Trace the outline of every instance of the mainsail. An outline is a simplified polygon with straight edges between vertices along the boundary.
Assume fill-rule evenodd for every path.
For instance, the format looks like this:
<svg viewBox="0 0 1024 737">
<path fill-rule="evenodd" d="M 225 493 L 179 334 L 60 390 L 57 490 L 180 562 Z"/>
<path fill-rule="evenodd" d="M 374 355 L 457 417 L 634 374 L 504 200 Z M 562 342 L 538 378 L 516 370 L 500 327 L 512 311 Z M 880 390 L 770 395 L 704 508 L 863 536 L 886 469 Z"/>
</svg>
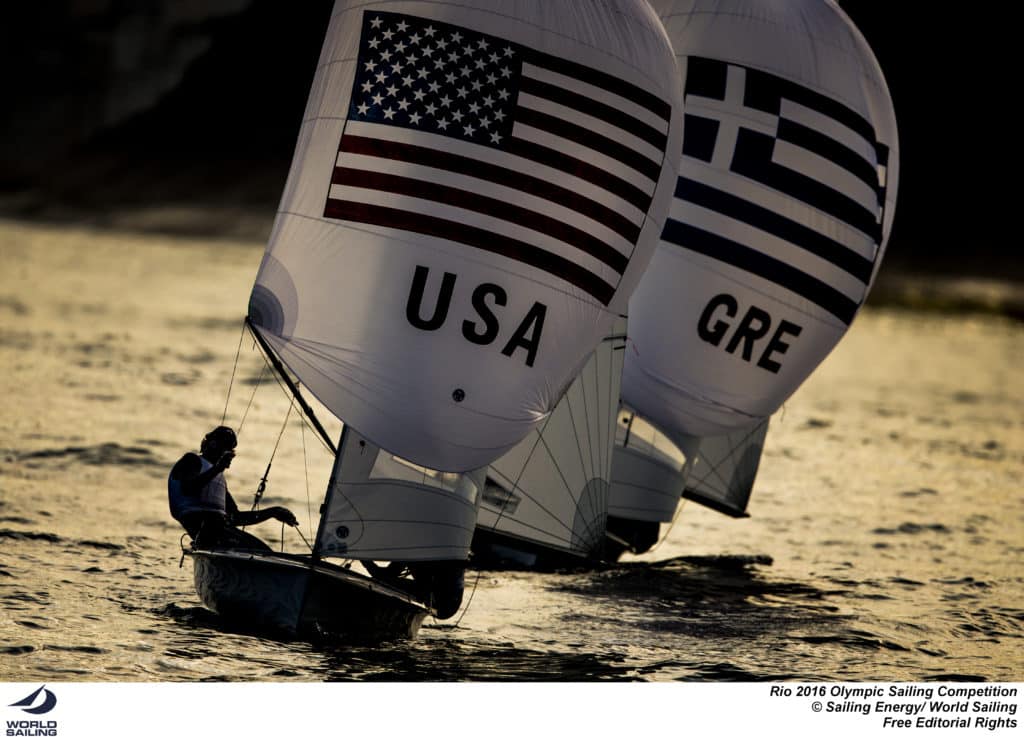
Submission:
<svg viewBox="0 0 1024 737">
<path fill-rule="evenodd" d="M 541 554 L 556 551 L 581 558 L 594 557 L 602 551 L 608 508 L 608 497 L 626 331 L 626 318 L 619 318 L 612 333 L 600 343 L 545 423 L 488 468 L 486 484 L 481 499 L 474 550 L 486 557 L 488 553 L 482 546 L 499 546 L 489 553 L 507 556 L 523 542 Z M 520 557 L 525 561 L 536 559 L 536 551 Z"/>
<path fill-rule="evenodd" d="M 334 9 L 310 95 L 288 181 L 250 300 L 250 320 L 301 383 L 367 442 L 424 469 L 461 472 L 487 466 L 543 424 L 584 361 L 624 309 L 656 245 L 678 170 L 681 87 L 669 43 L 658 20 L 644 1 L 570 2 L 480 0 L 460 3 L 339 1 Z"/>
<path fill-rule="evenodd" d="M 344 434 L 335 463 L 315 547 L 316 554 L 364 560 L 459 560 L 465 558 L 470 546 L 476 519 L 479 490 L 483 484 L 483 470 L 467 473 L 442 472 L 419 466 L 383 450 L 350 428 Z"/>
<path fill-rule="evenodd" d="M 631 350 L 627 353 L 623 381 L 624 400 L 670 435 L 719 435 L 751 426 L 775 412 L 839 342 L 866 299 L 885 251 L 895 209 L 899 159 L 895 117 L 884 77 L 868 45 L 846 15 L 832 2 L 817 0 L 765 3 L 742 0 L 651 0 L 666 27 L 685 80 L 682 158 L 670 214 L 656 253 L 629 306 Z"/>
<path fill-rule="evenodd" d="M 733 517 L 748 517 L 746 510 L 760 463 L 770 419 L 766 418 L 751 428 L 746 428 L 723 435 L 702 437 L 699 441 L 692 466 L 687 474 L 683 497 Z"/>
</svg>

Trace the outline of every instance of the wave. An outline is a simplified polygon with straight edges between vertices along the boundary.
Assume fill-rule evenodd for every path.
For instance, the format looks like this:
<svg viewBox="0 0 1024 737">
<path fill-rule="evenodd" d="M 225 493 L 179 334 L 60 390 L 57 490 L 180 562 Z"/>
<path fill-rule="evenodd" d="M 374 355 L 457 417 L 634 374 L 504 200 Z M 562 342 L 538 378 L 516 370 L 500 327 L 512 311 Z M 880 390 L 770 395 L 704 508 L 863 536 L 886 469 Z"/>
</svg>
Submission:
<svg viewBox="0 0 1024 737">
<path fill-rule="evenodd" d="M 147 447 L 135 446 L 123 446 L 113 441 L 89 446 L 72 446 L 31 451 L 14 452 L 14 458 L 32 468 L 51 467 L 55 466 L 64 471 L 74 463 L 97 466 L 140 466 L 165 468 L 168 464 Z"/>
</svg>

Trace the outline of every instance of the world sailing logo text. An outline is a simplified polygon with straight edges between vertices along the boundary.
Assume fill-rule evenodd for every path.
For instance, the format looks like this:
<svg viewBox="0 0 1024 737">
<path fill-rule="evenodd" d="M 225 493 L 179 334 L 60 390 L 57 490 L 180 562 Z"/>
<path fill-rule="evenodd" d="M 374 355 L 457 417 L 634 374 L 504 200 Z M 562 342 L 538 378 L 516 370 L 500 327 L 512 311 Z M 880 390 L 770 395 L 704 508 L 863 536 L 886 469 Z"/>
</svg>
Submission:
<svg viewBox="0 0 1024 737">
<path fill-rule="evenodd" d="M 55 737 L 58 733 L 56 720 L 12 720 L 8 719 L 5 723 L 6 728 L 5 733 L 6 737 Z M 9 705 L 20 709 L 27 714 L 38 715 L 49 713 L 56 706 L 57 700 L 55 694 L 43 685 L 26 697 Z"/>
</svg>

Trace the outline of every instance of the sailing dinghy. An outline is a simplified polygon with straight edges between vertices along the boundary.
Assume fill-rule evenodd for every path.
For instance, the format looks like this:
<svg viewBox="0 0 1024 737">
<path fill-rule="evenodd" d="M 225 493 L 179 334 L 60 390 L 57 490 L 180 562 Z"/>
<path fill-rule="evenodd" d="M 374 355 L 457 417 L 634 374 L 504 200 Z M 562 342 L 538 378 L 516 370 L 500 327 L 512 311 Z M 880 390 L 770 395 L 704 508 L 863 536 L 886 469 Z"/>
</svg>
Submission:
<svg viewBox="0 0 1024 737">
<path fill-rule="evenodd" d="M 767 3 L 750 0 L 650 0 L 669 33 L 684 82 L 684 135 L 678 179 L 669 217 L 654 259 L 629 304 L 629 344 L 623 372 L 623 402 L 685 457 L 666 464 L 654 454 L 616 448 L 608 529 L 644 528 L 649 541 L 652 523 L 671 520 L 679 494 L 733 516 L 744 514 L 769 418 L 820 364 L 847 331 L 869 293 L 885 251 L 894 216 L 898 174 L 898 141 L 893 107 L 881 69 L 860 33 L 835 2 L 818 0 Z M 732 468 L 736 473 L 693 477 L 702 466 L 709 469 Z"/>
<path fill-rule="evenodd" d="M 844 336 L 867 297 L 885 252 L 894 216 L 898 173 L 898 141 L 893 106 L 880 68 L 864 38 L 834 2 L 818 0 L 766 3 L 747 0 L 652 0 L 673 44 L 684 82 L 684 141 L 670 215 L 654 258 L 629 304 L 631 350 L 627 352 L 623 381 L 625 402 L 666 432 L 702 437 L 753 426 L 779 409 Z"/>
<path fill-rule="evenodd" d="M 272 364 L 298 397 L 305 389 L 344 424 L 312 551 L 299 555 L 192 549 L 197 591 L 205 604 L 218 612 L 292 632 L 323 630 L 361 636 L 410 637 L 429 613 L 444 618 L 456 612 L 486 468 L 543 425 L 595 347 L 612 329 L 654 251 L 678 172 L 681 91 L 670 45 L 657 18 L 644 1 L 570 2 L 477 0 L 455 4 L 339 0 L 333 11 L 280 208 L 249 300 L 249 324 Z M 352 560 L 362 561 L 369 576 L 351 569 Z"/>
</svg>

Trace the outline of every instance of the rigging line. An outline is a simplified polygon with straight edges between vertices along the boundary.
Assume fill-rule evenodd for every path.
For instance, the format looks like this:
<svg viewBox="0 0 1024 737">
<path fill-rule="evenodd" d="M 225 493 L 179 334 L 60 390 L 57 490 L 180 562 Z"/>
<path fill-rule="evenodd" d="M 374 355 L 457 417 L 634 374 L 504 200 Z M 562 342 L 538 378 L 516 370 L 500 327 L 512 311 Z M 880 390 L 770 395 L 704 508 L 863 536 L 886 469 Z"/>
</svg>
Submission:
<svg viewBox="0 0 1024 737">
<path fill-rule="evenodd" d="M 331 441 L 326 431 L 320 423 L 312 409 L 301 395 L 298 388 L 288 375 L 284 367 L 270 346 L 252 323 L 247 316 L 246 323 L 254 337 L 274 367 L 281 378 L 289 387 L 294 397 L 300 404 L 303 410 L 310 419 L 318 432 L 335 454 L 337 454 L 337 450 Z"/>
<path fill-rule="evenodd" d="M 729 447 L 728 453 L 714 465 L 709 464 L 708 472 L 700 480 L 705 481 L 710 478 L 712 474 L 725 486 L 727 490 L 730 485 L 728 481 L 719 471 L 726 462 L 732 460 L 739 449 L 743 448 L 760 429 L 761 423 L 755 426 L 743 437 L 734 445 L 729 435 L 726 436 Z"/>
<path fill-rule="evenodd" d="M 592 453 L 595 466 L 594 477 L 599 477 L 603 470 L 604 462 L 604 447 L 601 416 L 601 372 L 599 367 L 601 355 L 595 350 L 593 369 L 594 379 L 594 405 L 597 447 Z M 593 444 L 594 437 L 588 433 L 588 440 Z"/>
<path fill-rule="evenodd" d="M 602 447 L 605 452 L 602 468 L 603 478 L 607 479 L 610 485 L 612 460 L 614 452 L 615 438 L 614 432 L 617 421 L 618 409 L 617 404 L 612 399 L 614 386 L 616 382 L 616 372 L 615 367 L 617 352 L 615 348 L 615 343 L 610 343 L 606 352 L 607 362 L 606 369 L 607 373 L 606 392 L 604 408 L 604 413 L 601 420 L 601 425 L 604 436 Z"/>
<path fill-rule="evenodd" d="M 580 497 L 576 496 L 563 470 L 544 433 L 545 428 L 538 431 L 538 438 L 527 464 L 538 444 L 543 444 L 545 450 L 564 487 L 567 496 L 572 501 L 577 512 L 580 511 L 583 499 L 582 493 L 586 487 L 580 490 Z M 518 478 L 513 484 L 513 488 L 522 492 L 525 498 L 530 499 L 545 514 L 568 533 L 567 543 L 571 544 L 575 543 L 586 542 L 586 538 L 579 534 L 541 501 L 527 490 L 520 487 Z M 571 416 L 571 391 L 567 391 L 561 400 L 565 402 Z M 577 436 L 577 447 L 580 454 L 581 468 L 586 475 L 586 470 L 582 455 L 582 450 Z M 540 528 L 526 523 L 520 520 L 520 524 L 525 527 L 539 531 L 545 531 Z M 592 532 L 593 523 L 587 523 L 586 532 Z M 576 431 L 574 421 L 571 425 L 575 435 Z M 526 463 L 520 473 L 520 479 L 525 467 Z M 552 415 L 559 410 L 557 406 Z"/>
<path fill-rule="evenodd" d="M 245 322 L 243 321 L 235 358 L 228 389 L 222 418 L 221 425 L 225 425 L 228 408 L 231 394 L 239 361 L 241 347 L 245 331 Z"/>
<path fill-rule="evenodd" d="M 294 399 L 289 405 L 285 418 L 280 430 L 274 447 L 272 451 L 270 460 L 272 462 L 279 447 L 280 442 L 289 421 L 291 412 L 293 409 L 295 404 Z M 269 464 L 268 469 L 269 471 Z"/>
<path fill-rule="evenodd" d="M 312 552 L 313 547 L 307 538 L 306 538 L 298 527 L 293 528 L 303 541 Z"/>
<path fill-rule="evenodd" d="M 477 589 L 479 581 L 482 575 L 483 571 L 478 569 L 471 589 L 469 598 L 466 602 L 457 620 L 453 624 L 453 628 L 458 628 L 465 615 L 469 610 Z"/>
<path fill-rule="evenodd" d="M 521 468 L 517 477 L 513 483 L 512 487 L 514 491 L 519 489 L 519 482 L 536 449 L 536 448 L 542 437 L 542 433 L 550 421 L 555 410 L 552 410 L 545 419 L 543 427 L 535 430 L 537 437 Z M 478 569 L 474 579 L 469 598 L 464 606 L 458 619 L 453 623 L 453 627 L 457 628 L 460 624 L 465 615 L 469 610 L 481 577 L 483 573 L 483 569 Z M 504 515 L 506 505 L 502 505 L 495 518 L 491 531 L 496 531 L 501 519 Z M 484 483 L 486 487 L 486 476 Z"/>
<path fill-rule="evenodd" d="M 530 500 L 559 526 L 565 529 L 569 534 L 568 542 L 572 543 L 573 530 L 556 514 L 547 508 L 541 500 L 535 497 L 528 491 L 518 486 L 518 480 L 514 485 L 515 489 L 519 490 L 525 498 Z M 554 467 L 562 481 L 568 496 L 574 502 L 578 511 L 580 505 L 579 500 L 574 497 L 570 486 L 556 459 L 542 433 L 538 437 L 538 443 L 542 443 L 549 457 L 553 462 Z M 546 532 L 546 530 L 519 519 L 518 523 L 526 528 L 541 532 Z"/>
<path fill-rule="evenodd" d="M 613 344 L 609 353 L 609 375 L 611 379 L 608 383 L 608 403 L 609 421 L 606 425 L 605 429 L 608 434 L 608 443 L 610 450 L 605 471 L 609 492 L 604 498 L 603 511 L 606 515 L 609 502 L 615 451 L 615 440 L 617 433 L 619 413 L 619 403 L 616 396 L 615 387 L 617 382 L 621 395 L 621 380 L 624 361 L 624 351 L 619 352 L 617 344 Z M 623 339 L 623 348 L 626 343 Z M 619 374 L 616 382 L 616 374 Z"/>
<path fill-rule="evenodd" d="M 581 500 L 573 495 L 573 491 L 545 438 L 541 436 L 539 441 L 544 444 L 545 449 L 554 462 L 553 464 L 566 490 L 568 496 L 574 503 L 578 512 Z M 571 538 L 572 529 L 562 520 L 556 515 L 545 507 L 539 500 L 533 499 L 537 506 L 551 517 L 562 527 L 569 532 Z"/>
<path fill-rule="evenodd" d="M 687 500 L 684 496 L 679 501 L 671 522 L 668 528 L 653 547 L 644 553 L 646 554 L 652 553 L 659 549 L 668 537 L 680 515 Z"/>
<path fill-rule="evenodd" d="M 261 368 L 260 373 L 255 384 L 247 405 L 239 424 L 237 434 L 241 436 L 242 429 L 253 402 L 256 393 L 259 387 L 262 385 L 263 377 L 265 373 L 266 365 L 265 362 Z"/>
<path fill-rule="evenodd" d="M 619 415 L 621 408 L 621 393 L 627 342 L 625 335 L 616 336 L 617 339 L 609 353 L 610 368 L 612 379 L 609 383 L 609 395 L 610 421 L 608 427 L 610 434 L 610 444 L 612 451 L 608 463 L 608 478 L 610 483 L 614 465 L 615 441 L 618 431 Z"/>
<path fill-rule="evenodd" d="M 587 465 L 583 457 L 583 451 L 576 428 L 577 426 L 574 413 L 573 414 L 572 401 L 570 396 L 571 388 L 570 386 L 570 391 L 567 391 L 564 398 L 566 402 L 566 406 L 569 413 L 570 422 L 579 455 L 581 470 L 585 469 Z"/>
<path fill-rule="evenodd" d="M 732 458 L 736 451 L 736 449 L 733 445 L 730 435 L 725 436 L 728 452 L 714 464 L 707 463 L 709 469 L 700 480 L 706 483 L 712 476 L 719 481 L 728 493 L 730 485 L 729 480 L 725 478 L 723 467 Z M 700 453 L 699 446 L 698 453 Z M 706 456 L 704 456 L 706 462 Z"/>
<path fill-rule="evenodd" d="M 300 426 L 300 435 L 302 443 L 306 492 L 307 500 L 307 522 L 312 530 L 311 503 L 308 470 L 308 453 L 305 438 L 306 424 L 304 420 Z M 312 546 L 309 546 L 311 551 Z"/>
<path fill-rule="evenodd" d="M 552 450 L 542 432 L 537 440 L 542 443 L 550 459 L 562 482 L 568 497 L 574 504 L 575 509 L 579 512 L 580 500 L 575 497 L 572 489 L 562 469 L 558 459 Z M 538 505 L 540 509 L 546 513 L 557 523 L 570 532 L 570 544 L 571 540 L 572 529 L 567 525 L 556 515 L 546 508 L 538 499 L 534 499 L 529 493 L 523 490 L 524 494 Z M 586 469 L 583 459 L 582 449 L 575 423 L 570 422 L 581 461 L 581 469 L 586 477 Z M 571 398 L 572 385 L 563 396 L 572 421 Z M 583 394 L 582 381 L 579 388 Z"/>
<path fill-rule="evenodd" d="M 584 371 L 582 371 L 579 377 L 583 409 L 584 431 L 585 429 L 584 438 L 586 442 L 587 450 L 586 456 L 589 462 L 584 466 L 585 470 L 589 465 L 589 471 L 593 477 L 594 471 L 594 450 L 590 435 L 591 426 L 588 408 L 587 393 L 583 375 Z"/>
<path fill-rule="evenodd" d="M 267 483 L 272 464 L 279 446 L 280 441 L 286 428 L 292 410 L 294 405 L 294 399 L 290 404 L 280 431 L 263 476 L 256 491 L 252 508 L 254 510 L 258 507 L 266 488 Z"/>
<path fill-rule="evenodd" d="M 516 478 L 512 483 L 512 491 L 521 491 L 527 495 L 526 491 L 520 488 L 519 483 L 526 469 L 529 464 L 538 445 L 541 441 L 543 433 L 550 421 L 554 413 L 554 409 L 545 419 L 543 426 L 535 431 L 537 437 L 526 458 Z M 504 515 L 506 505 L 503 504 L 497 515 L 491 531 L 495 531 L 500 520 Z"/>
<path fill-rule="evenodd" d="M 561 479 L 567 495 L 574 503 L 577 510 L 579 509 L 579 500 L 574 496 L 573 491 L 563 471 L 544 434 L 547 424 L 547 420 L 544 427 L 538 433 L 538 439 L 534 446 L 534 451 L 538 444 L 543 444 L 545 450 L 560 478 Z M 513 485 L 514 489 L 522 492 L 524 497 L 534 502 L 540 510 L 546 514 L 559 525 L 569 532 L 571 539 L 572 529 L 567 525 L 554 513 L 545 506 L 540 499 L 536 498 L 527 490 L 519 486 L 519 480 L 533 454 L 531 449 L 531 454 Z M 561 400 L 568 402 L 568 391 Z M 520 521 L 524 526 L 539 529 Z M 549 421 L 554 412 L 558 411 L 557 405 L 555 410 L 549 416 Z"/>
<path fill-rule="evenodd" d="M 718 480 L 723 486 L 728 487 L 728 481 L 720 470 L 725 463 L 728 462 L 736 450 L 733 444 L 730 433 L 722 436 L 712 436 L 718 438 L 724 438 L 724 442 L 728 447 L 724 455 L 719 458 L 715 463 L 711 463 L 705 454 L 701 452 L 701 444 L 698 445 L 698 451 L 699 458 L 703 459 L 706 471 L 698 480 L 699 482 L 706 483 L 713 478 Z"/>
<path fill-rule="evenodd" d="M 291 392 L 286 384 L 273 372 L 271 374 L 279 388 L 289 400 L 294 401 L 294 396 Z M 322 446 L 333 454 L 335 449 L 328 445 L 323 438 L 318 435 L 316 437 Z M 304 425 L 312 426 L 307 417 L 302 416 Z M 269 361 L 264 356 L 264 371 Z"/>
<path fill-rule="evenodd" d="M 296 398 L 295 394 L 290 387 L 295 385 L 290 379 L 287 384 L 282 378 L 277 375 L 276 371 L 272 371 L 271 375 L 284 395 L 291 401 L 294 402 Z M 333 455 L 336 454 L 335 447 L 324 438 L 317 434 L 317 438 L 323 447 Z M 307 416 L 302 416 L 303 422 L 314 429 L 317 429 L 313 422 L 311 422 Z M 301 395 L 298 401 L 303 402 Z M 265 364 L 269 362 L 265 356 Z"/>
<path fill-rule="evenodd" d="M 591 440 L 591 428 L 589 422 L 589 414 L 587 411 L 587 395 L 583 378 L 583 371 L 578 378 L 579 387 L 584 409 L 583 416 L 586 423 L 586 435 L 590 461 L 590 480 L 604 478 L 598 475 L 599 471 L 594 469 L 594 449 Z M 583 456 L 582 444 L 580 441 L 574 414 L 572 410 L 572 403 L 567 392 L 567 399 L 566 401 L 570 416 L 571 424 L 576 441 L 581 464 L 580 468 L 586 476 L 587 470 L 587 464 Z M 580 542 L 584 543 L 593 537 L 594 522 L 587 522 L 584 531 L 586 537 L 576 534 L 576 540 L 573 540 L 574 531 L 556 517 L 555 519 L 570 532 L 570 536 L 569 543 Z M 570 499 L 574 502 L 576 511 L 579 512 L 584 498 L 582 492 L 586 490 L 586 486 L 582 489 L 579 497 L 575 497 L 563 475 L 563 482 L 568 490 Z M 596 348 L 593 357 L 596 374 L 599 357 Z M 603 517 L 606 518 L 607 514 L 607 495 L 605 495 L 603 512 Z M 598 385 L 595 390 L 599 405 L 600 403 L 600 388 Z M 555 466 L 559 473 L 562 474 L 562 470 L 556 460 Z M 548 449 L 549 454 L 555 459 L 549 447 Z M 595 504 L 591 506 L 596 508 Z"/>
<path fill-rule="evenodd" d="M 610 479 L 610 473 L 611 457 L 614 450 L 614 437 L 609 434 L 610 427 L 614 427 L 614 421 L 611 425 L 603 418 L 600 425 L 603 437 L 601 442 L 602 452 L 610 448 L 608 454 L 602 456 L 601 472 L 603 477 Z M 611 396 L 614 379 L 614 360 L 615 354 L 614 347 L 610 346 L 606 354 L 608 359 L 606 369 L 608 373 L 607 390 L 605 401 L 605 411 L 602 417 L 606 418 L 612 413 Z"/>
</svg>

